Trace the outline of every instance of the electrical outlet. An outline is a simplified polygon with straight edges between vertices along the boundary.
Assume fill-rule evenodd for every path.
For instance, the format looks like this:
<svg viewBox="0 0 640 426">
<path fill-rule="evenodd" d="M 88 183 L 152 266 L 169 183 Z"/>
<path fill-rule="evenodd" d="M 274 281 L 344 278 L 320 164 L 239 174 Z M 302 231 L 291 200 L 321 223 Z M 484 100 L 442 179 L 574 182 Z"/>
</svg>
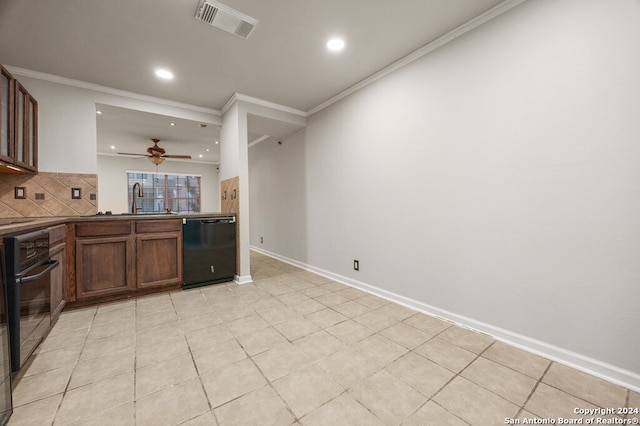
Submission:
<svg viewBox="0 0 640 426">
<path fill-rule="evenodd" d="M 260 237 L 260 242 L 261 244 L 265 241 L 263 241 L 263 237 Z"/>
<path fill-rule="evenodd" d="M 354 260 L 353 262 L 353 266 L 355 271 L 359 271 L 359 260 Z"/>
</svg>

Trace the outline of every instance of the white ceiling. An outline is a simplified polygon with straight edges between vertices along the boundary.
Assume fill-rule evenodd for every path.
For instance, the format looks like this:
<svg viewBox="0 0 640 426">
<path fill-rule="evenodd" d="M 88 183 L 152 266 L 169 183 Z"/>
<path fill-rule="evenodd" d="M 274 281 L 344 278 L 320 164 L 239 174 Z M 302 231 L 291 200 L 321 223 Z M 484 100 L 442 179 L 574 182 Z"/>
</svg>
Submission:
<svg viewBox="0 0 640 426">
<path fill-rule="evenodd" d="M 99 104 L 95 107 L 102 113 L 96 116 L 97 128 L 97 153 L 118 155 L 117 152 L 147 154 L 146 149 L 153 145 L 152 138 L 160 139 L 159 146 L 163 147 L 168 155 L 191 155 L 193 161 L 219 163 L 219 146 L 215 143 L 219 137 L 219 126 L 212 124 L 202 123 L 183 119 Z"/>
<path fill-rule="evenodd" d="M 0 0 L 0 60 L 2 64 L 212 109 L 220 110 L 235 92 L 303 111 L 310 110 L 373 74 L 500 3 L 502 0 L 302 0 L 223 0 L 225 4 L 260 21 L 249 37 L 245 40 L 194 19 L 199 0 Z M 345 39 L 346 47 L 341 53 L 331 53 L 324 47 L 328 38 L 337 34 Z M 176 78 L 172 81 L 161 81 L 153 75 L 154 68 L 161 66 L 172 70 Z M 171 145 L 167 153 L 186 154 L 197 151 L 197 145 L 184 152 L 186 145 Z M 139 131 L 137 136 L 166 138 L 159 129 L 152 134 Z M 111 135 L 99 134 L 102 141 L 125 129 L 110 129 Z M 134 135 L 137 117 L 124 127 L 130 126 Z M 142 153 L 151 144 L 140 142 Z"/>
<path fill-rule="evenodd" d="M 160 139 L 159 145 L 167 150 L 166 154 L 183 155 L 191 155 L 193 161 L 218 164 L 220 155 L 218 142 L 220 127 L 217 125 L 117 107 L 108 105 L 97 104 L 96 109 L 101 113 L 96 115 L 97 131 L 97 153 L 116 156 L 120 153 L 147 154 L 146 149 L 153 145 L 152 138 Z M 278 140 L 299 130 L 299 126 L 249 114 L 248 119 L 248 127 L 252 130 L 248 136 L 249 143 L 262 139 L 265 135 Z M 137 158 L 137 156 L 126 155 L 130 158 Z M 168 161 L 186 161 L 173 159 Z"/>
</svg>

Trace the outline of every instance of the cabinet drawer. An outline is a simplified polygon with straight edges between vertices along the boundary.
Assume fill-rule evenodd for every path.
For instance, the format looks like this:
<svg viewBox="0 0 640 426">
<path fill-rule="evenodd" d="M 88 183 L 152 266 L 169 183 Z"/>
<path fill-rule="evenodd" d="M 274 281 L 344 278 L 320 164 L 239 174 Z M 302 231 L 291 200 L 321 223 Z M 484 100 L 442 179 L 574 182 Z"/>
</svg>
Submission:
<svg viewBox="0 0 640 426">
<path fill-rule="evenodd" d="M 181 231 L 182 227 L 182 223 L 180 219 L 173 219 L 169 220 L 146 220 L 136 221 L 136 233 L 157 233 L 166 232 Z"/>
<path fill-rule="evenodd" d="M 117 221 L 103 222 L 98 222 L 80 223 L 76 224 L 76 237 L 94 237 L 103 236 L 126 235 L 131 233 L 131 221 Z"/>
</svg>

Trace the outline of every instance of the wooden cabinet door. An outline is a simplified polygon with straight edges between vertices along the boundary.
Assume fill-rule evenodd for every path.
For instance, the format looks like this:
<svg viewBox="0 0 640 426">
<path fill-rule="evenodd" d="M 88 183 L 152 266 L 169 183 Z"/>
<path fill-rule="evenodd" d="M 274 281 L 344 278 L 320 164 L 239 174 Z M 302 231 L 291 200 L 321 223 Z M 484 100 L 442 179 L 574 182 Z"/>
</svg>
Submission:
<svg viewBox="0 0 640 426">
<path fill-rule="evenodd" d="M 37 171 L 37 102 L 32 98 L 27 90 L 16 80 L 14 80 L 15 86 L 15 110 L 14 114 L 15 124 L 15 165 L 24 169 L 32 171 Z"/>
<path fill-rule="evenodd" d="M 38 105 L 36 100 L 31 96 L 29 96 L 26 111 L 28 123 L 27 126 L 27 136 L 28 142 L 27 151 L 25 156 L 26 162 L 26 168 L 27 168 L 33 171 L 38 171 Z"/>
<path fill-rule="evenodd" d="M 13 136 L 14 128 L 14 120 L 13 116 L 14 108 L 14 78 L 4 67 L 0 67 L 0 160 L 13 165 L 14 159 L 14 140 Z"/>
<path fill-rule="evenodd" d="M 119 237 L 89 238 L 76 239 L 76 267 L 77 299 L 84 299 L 112 294 L 130 290 L 135 288 L 134 241 L 130 236 L 121 236 Z"/>
<path fill-rule="evenodd" d="M 137 288 L 143 288 L 182 283 L 182 232 L 164 232 L 155 234 L 138 234 L 136 237 L 136 256 Z"/>
</svg>

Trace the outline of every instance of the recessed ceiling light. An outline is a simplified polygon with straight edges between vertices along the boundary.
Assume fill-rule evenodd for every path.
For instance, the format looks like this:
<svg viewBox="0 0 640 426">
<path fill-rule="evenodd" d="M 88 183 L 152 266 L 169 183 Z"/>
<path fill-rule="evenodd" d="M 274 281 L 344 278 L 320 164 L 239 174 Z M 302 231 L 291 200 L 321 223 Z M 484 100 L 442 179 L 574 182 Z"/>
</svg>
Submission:
<svg viewBox="0 0 640 426">
<path fill-rule="evenodd" d="M 211 150 L 207 148 L 206 151 L 207 152 L 209 152 Z"/>
<path fill-rule="evenodd" d="M 174 126 L 177 124 L 173 122 L 172 123 L 171 121 L 170 126 Z"/>
<path fill-rule="evenodd" d="M 164 69 L 156 69 L 155 72 L 156 76 L 162 79 L 167 80 L 172 80 L 174 77 L 173 73 L 171 71 Z"/>
<path fill-rule="evenodd" d="M 109 147 L 112 149 L 113 151 L 116 147 L 113 145 Z"/>
<path fill-rule="evenodd" d="M 201 154 L 199 154 L 199 158 L 202 158 L 204 156 Z"/>
<path fill-rule="evenodd" d="M 102 111 L 98 110 L 97 109 L 96 114 L 100 115 L 101 113 L 102 115 Z"/>
<path fill-rule="evenodd" d="M 340 51 L 345 47 L 345 43 L 343 39 L 339 38 L 331 38 L 326 44 L 327 49 L 335 52 Z"/>
<path fill-rule="evenodd" d="M 219 141 L 216 140 L 215 143 L 216 145 L 219 144 Z"/>
</svg>

